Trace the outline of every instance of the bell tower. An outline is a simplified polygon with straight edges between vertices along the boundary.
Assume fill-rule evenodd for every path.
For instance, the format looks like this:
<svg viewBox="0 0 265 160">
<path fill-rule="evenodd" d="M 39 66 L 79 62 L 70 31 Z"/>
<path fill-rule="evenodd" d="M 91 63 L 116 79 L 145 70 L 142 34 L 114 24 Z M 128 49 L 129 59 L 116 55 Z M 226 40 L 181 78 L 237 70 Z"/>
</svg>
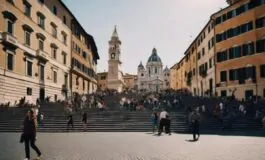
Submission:
<svg viewBox="0 0 265 160">
<path fill-rule="evenodd" d="M 120 92 L 123 90 L 123 83 L 124 85 L 123 78 L 123 74 L 121 69 L 121 65 L 122 63 L 120 59 L 121 52 L 120 50 L 121 42 L 119 39 L 119 37 L 117 31 L 117 27 L 115 26 L 113 33 L 109 42 L 108 59 L 108 74 L 107 85 L 109 89 L 114 89 Z"/>
</svg>

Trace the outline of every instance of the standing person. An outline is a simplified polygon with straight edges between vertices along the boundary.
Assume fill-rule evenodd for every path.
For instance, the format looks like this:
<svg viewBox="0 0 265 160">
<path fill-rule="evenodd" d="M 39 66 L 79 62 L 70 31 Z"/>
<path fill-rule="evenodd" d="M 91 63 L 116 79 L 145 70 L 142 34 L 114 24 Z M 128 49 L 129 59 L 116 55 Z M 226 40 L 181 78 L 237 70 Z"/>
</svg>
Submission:
<svg viewBox="0 0 265 160">
<path fill-rule="evenodd" d="M 31 146 L 31 148 L 35 150 L 38 156 L 38 157 L 35 159 L 40 160 L 41 156 L 41 153 L 39 149 L 35 144 L 36 138 L 37 125 L 36 118 L 34 116 L 34 111 L 32 110 L 30 110 L 25 118 L 23 125 L 23 136 L 25 147 L 25 152 L 26 156 L 25 160 L 29 160 L 30 158 L 30 152 L 29 143 Z"/>
<path fill-rule="evenodd" d="M 74 126 L 73 123 L 73 116 L 71 112 L 68 116 L 67 131 L 70 125 L 72 126 L 72 130 Z"/>
<path fill-rule="evenodd" d="M 166 118 L 165 129 L 165 133 L 171 135 L 170 124 L 171 126 L 171 120 L 169 115 L 167 113 Z"/>
<path fill-rule="evenodd" d="M 82 117 L 83 127 L 84 133 L 86 131 L 87 127 L 87 113 L 85 111 Z"/>
<path fill-rule="evenodd" d="M 155 129 L 158 129 L 158 116 L 156 112 L 154 112 L 151 117 L 152 125 L 153 133 L 154 135 Z"/>
<path fill-rule="evenodd" d="M 199 112 L 198 112 L 195 110 L 194 109 L 190 116 L 190 121 L 192 125 L 193 139 L 195 141 L 199 140 L 200 135 L 199 130 L 200 115 Z M 197 133 L 198 137 L 196 139 L 196 135 Z"/>
<path fill-rule="evenodd" d="M 162 135 L 161 134 L 163 131 L 163 129 L 167 122 L 167 116 L 168 114 L 165 110 L 164 108 L 163 110 L 160 114 L 160 115 L 159 119 L 160 117 L 159 128 L 158 135 Z"/>
<path fill-rule="evenodd" d="M 43 123 L 43 119 L 44 117 L 42 113 L 40 112 L 38 112 L 37 119 L 38 125 L 43 127 L 44 126 Z"/>
</svg>

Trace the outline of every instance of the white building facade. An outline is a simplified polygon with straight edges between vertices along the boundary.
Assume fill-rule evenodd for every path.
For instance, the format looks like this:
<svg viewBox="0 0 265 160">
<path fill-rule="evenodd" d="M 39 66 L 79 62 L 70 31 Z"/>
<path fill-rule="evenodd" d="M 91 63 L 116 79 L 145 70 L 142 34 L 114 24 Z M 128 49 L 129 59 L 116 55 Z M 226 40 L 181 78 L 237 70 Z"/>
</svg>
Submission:
<svg viewBox="0 0 265 160">
<path fill-rule="evenodd" d="M 158 92 L 158 91 L 170 88 L 170 83 L 169 85 L 170 79 L 170 70 L 166 67 L 167 68 L 163 69 L 163 64 L 160 58 L 157 53 L 157 50 L 154 48 L 151 55 L 148 59 L 146 66 L 146 69 L 141 62 L 138 67 L 138 72 L 137 74 L 138 78 L 137 82 L 138 90 L 145 90 L 149 91 Z"/>
</svg>

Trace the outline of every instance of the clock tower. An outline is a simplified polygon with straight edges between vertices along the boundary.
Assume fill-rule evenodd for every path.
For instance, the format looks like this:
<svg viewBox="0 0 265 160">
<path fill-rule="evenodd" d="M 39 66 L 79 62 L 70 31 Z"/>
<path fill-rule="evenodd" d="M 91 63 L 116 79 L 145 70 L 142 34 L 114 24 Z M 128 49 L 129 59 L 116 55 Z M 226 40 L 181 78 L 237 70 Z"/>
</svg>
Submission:
<svg viewBox="0 0 265 160">
<path fill-rule="evenodd" d="M 109 42 L 109 47 L 108 54 L 109 58 L 108 63 L 108 72 L 107 85 L 108 89 L 114 89 L 120 92 L 123 90 L 124 83 L 123 78 L 123 74 L 121 69 L 121 65 L 120 54 L 121 54 L 120 49 L 121 42 L 119 39 L 116 26 L 115 27 L 113 33 Z"/>
</svg>

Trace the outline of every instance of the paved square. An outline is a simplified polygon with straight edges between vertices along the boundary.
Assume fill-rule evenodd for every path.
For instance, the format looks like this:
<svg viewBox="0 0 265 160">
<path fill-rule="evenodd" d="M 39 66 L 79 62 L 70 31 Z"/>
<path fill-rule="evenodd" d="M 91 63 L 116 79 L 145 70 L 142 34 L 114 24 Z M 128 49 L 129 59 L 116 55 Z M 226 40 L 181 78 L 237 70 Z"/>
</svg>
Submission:
<svg viewBox="0 0 265 160">
<path fill-rule="evenodd" d="M 262 137 L 227 136 L 207 135 L 202 135 L 199 142 L 189 142 L 185 140 L 191 139 L 191 135 L 178 134 L 174 134 L 170 136 L 165 135 L 158 137 L 148 133 L 38 133 L 38 137 L 37 144 L 43 153 L 43 159 L 46 160 L 265 160 L 265 139 Z M 24 158 L 24 145 L 19 143 L 19 133 L 0 133 L 0 139 L 1 143 L 0 156 L 0 160 L 19 160 Z M 35 152 L 31 149 L 32 157 L 36 156 Z"/>
</svg>

